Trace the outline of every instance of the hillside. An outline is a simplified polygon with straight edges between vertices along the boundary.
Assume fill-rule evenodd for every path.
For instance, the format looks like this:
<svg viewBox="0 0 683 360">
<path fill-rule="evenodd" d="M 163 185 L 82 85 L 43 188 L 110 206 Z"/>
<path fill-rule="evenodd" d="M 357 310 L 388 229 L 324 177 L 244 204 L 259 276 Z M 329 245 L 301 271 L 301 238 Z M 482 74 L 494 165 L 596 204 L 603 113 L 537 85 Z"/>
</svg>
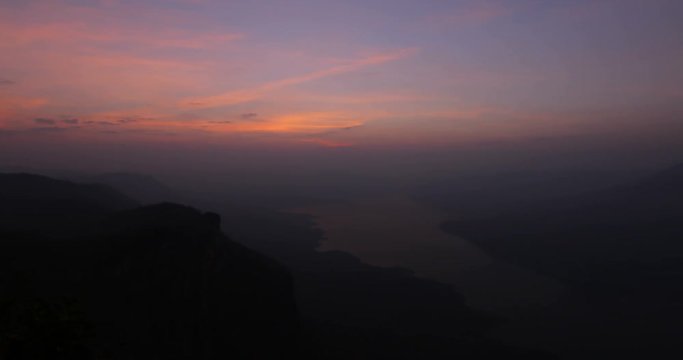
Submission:
<svg viewBox="0 0 683 360">
<path fill-rule="evenodd" d="M 565 340 L 562 346 L 590 352 L 600 357 L 625 356 L 637 352 L 649 356 L 664 354 L 681 354 L 675 345 L 680 337 L 680 322 L 683 318 L 683 211 L 683 166 L 676 166 L 631 184 L 520 208 L 515 212 L 506 212 L 487 218 L 465 218 L 444 223 L 443 230 L 470 240 L 494 256 L 559 280 L 571 289 L 562 301 L 545 311 L 549 322 L 562 324 L 558 337 Z M 568 340 L 580 336 L 591 341 Z"/>
<path fill-rule="evenodd" d="M 3 194 L 19 207 L 4 206 L 7 217 L 21 220 L 0 226 L 0 316 L 6 319 L 0 331 L 0 353 L 10 357 L 89 359 L 178 358 L 206 359 L 245 358 L 377 359 L 450 358 L 484 359 L 502 356 L 523 356 L 530 359 L 553 358 L 547 354 L 508 346 L 486 335 L 500 320 L 470 308 L 454 287 L 413 276 L 409 270 L 373 267 L 346 253 L 315 251 L 322 237 L 308 218 L 223 202 L 197 200 L 194 204 L 221 214 L 203 213 L 187 206 L 165 203 L 141 207 L 108 186 L 79 184 L 24 174 L 4 176 L 7 184 L 20 179 L 31 186 L 12 185 Z M 143 178 L 124 176 L 133 183 Z M 146 187 L 154 187 L 154 181 L 143 181 Z"/>
<path fill-rule="evenodd" d="M 230 240 L 220 232 L 220 217 L 180 205 L 162 204 L 122 211 L 118 210 L 135 204 L 109 187 L 95 185 L 82 185 L 29 175 L 2 175 L 4 218 L 22 219 L 21 227 L 7 222 L 0 229 L 0 317 L 0 354 L 7 359 L 76 359 L 191 358 L 195 359 L 244 358 L 284 358 L 298 355 L 298 319 L 289 272 L 273 261 Z M 69 220 L 68 232 L 61 225 L 55 233 L 51 226 Z"/>
</svg>

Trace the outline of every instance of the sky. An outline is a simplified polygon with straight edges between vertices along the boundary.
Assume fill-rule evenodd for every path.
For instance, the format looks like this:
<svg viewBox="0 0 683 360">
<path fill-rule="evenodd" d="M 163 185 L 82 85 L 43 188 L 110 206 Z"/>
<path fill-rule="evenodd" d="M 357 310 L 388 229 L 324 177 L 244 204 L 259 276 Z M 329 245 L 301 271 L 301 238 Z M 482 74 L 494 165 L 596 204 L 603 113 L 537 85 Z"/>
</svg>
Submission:
<svg viewBox="0 0 683 360">
<path fill-rule="evenodd" d="M 520 148 L 527 158 L 556 145 L 586 153 L 615 149 L 629 157 L 644 153 L 674 162 L 681 151 L 683 122 L 683 2 L 675 0 L 478 0 L 347 0 L 229 1 L 207 0 L 0 0 L 0 162 L 16 164 L 31 162 L 57 166 L 77 162 L 133 164 L 174 161 L 185 154 L 187 164 L 219 154 L 239 160 L 234 153 L 267 151 L 314 155 L 319 152 L 346 151 L 360 158 L 385 151 L 424 152 L 426 160 L 443 151 L 453 155 L 498 149 L 504 157 Z"/>
</svg>

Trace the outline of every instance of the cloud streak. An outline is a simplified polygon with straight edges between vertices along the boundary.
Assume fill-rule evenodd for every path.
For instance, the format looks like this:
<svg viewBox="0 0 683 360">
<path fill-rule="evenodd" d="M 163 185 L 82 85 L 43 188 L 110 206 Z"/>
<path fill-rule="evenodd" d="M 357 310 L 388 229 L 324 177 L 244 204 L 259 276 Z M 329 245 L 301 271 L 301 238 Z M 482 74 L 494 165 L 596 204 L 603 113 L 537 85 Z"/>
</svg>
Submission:
<svg viewBox="0 0 683 360">
<path fill-rule="evenodd" d="M 211 108 L 229 106 L 254 101 L 274 91 L 293 86 L 334 76 L 359 70 L 368 67 L 382 64 L 398 60 L 414 54 L 417 50 L 415 49 L 402 49 L 402 50 L 374 55 L 344 64 L 298 76 L 288 78 L 267 83 L 257 87 L 249 89 L 232 91 L 212 96 L 186 99 L 181 102 L 180 106 L 184 108 Z"/>
<path fill-rule="evenodd" d="M 57 122 L 53 119 L 43 118 L 36 118 L 35 117 L 34 122 L 38 124 L 49 125 L 55 125 L 56 123 Z"/>
<path fill-rule="evenodd" d="M 253 122 L 236 124 L 232 131 L 241 132 L 287 133 L 306 134 L 316 134 L 323 133 L 336 129 L 354 127 L 362 125 L 364 122 L 356 118 L 341 114 L 335 113 L 299 113 L 280 116 L 276 117 L 265 122 Z"/>
<path fill-rule="evenodd" d="M 148 22 L 147 26 L 141 26 L 139 22 L 121 20 L 113 24 L 106 20 L 112 17 L 111 10 L 92 7 L 82 7 L 56 3 L 51 6 L 58 6 L 59 13 L 45 21 L 34 21 L 36 13 L 57 11 L 46 4 L 29 6 L 23 11 L 7 10 L 5 14 L 0 14 L 0 47 L 10 47 L 40 45 L 58 45 L 121 46 L 136 46 L 145 48 L 194 50 L 223 47 L 232 42 L 242 39 L 244 35 L 240 33 L 223 31 L 198 31 L 158 25 L 167 25 L 162 21 L 149 26 L 149 22 L 156 20 L 142 16 Z M 163 14 L 155 8 L 157 18 L 169 20 L 170 13 Z M 140 14 L 148 14 L 150 9 L 141 9 Z"/>
</svg>

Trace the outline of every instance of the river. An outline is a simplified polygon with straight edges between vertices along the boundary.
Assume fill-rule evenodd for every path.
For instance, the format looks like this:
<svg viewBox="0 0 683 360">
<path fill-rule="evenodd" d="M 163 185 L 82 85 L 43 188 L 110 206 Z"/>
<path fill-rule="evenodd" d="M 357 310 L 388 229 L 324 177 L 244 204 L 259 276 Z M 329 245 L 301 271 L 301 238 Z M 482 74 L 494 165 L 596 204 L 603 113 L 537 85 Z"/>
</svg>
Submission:
<svg viewBox="0 0 683 360">
<path fill-rule="evenodd" d="M 538 322 L 533 320 L 544 309 L 550 307 L 562 296 L 564 289 L 557 281 L 493 258 L 465 239 L 450 235 L 440 230 L 439 223 L 454 216 L 416 201 L 405 194 L 380 197 L 357 199 L 341 203 L 332 203 L 299 208 L 293 211 L 312 215 L 326 236 L 319 250 L 339 250 L 353 254 L 365 262 L 376 266 L 409 268 L 419 277 L 436 280 L 454 285 L 463 293 L 471 306 L 500 315 L 510 320 L 507 324 L 498 328 L 497 335 L 504 339 L 520 344 L 537 342 L 528 340 L 536 335 Z"/>
</svg>

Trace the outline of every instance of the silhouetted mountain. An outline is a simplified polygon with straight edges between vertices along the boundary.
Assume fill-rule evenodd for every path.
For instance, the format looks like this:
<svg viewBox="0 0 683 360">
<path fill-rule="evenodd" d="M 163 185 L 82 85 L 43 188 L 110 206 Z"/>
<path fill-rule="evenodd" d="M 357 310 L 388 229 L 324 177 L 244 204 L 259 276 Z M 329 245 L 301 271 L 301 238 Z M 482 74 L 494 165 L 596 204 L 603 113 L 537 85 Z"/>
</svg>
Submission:
<svg viewBox="0 0 683 360">
<path fill-rule="evenodd" d="M 587 272 L 594 271 L 589 278 L 593 281 L 600 281 L 603 277 L 598 273 L 612 265 L 623 267 L 625 263 L 651 263 L 666 259 L 668 265 L 676 258 L 683 258 L 683 244 L 680 240 L 683 232 L 683 165 L 662 172 L 634 184 L 549 203 L 544 203 L 512 213 L 502 214 L 496 217 L 480 220 L 453 221 L 444 225 L 447 230 L 476 241 L 487 249 L 526 264 L 532 263 L 558 277 L 570 280 L 576 275 L 582 278 L 588 276 Z"/>
<path fill-rule="evenodd" d="M 612 171 L 519 171 L 515 172 L 495 172 L 497 173 L 432 179 L 415 189 L 416 197 L 444 210 L 468 217 L 490 217 L 499 214 L 522 211 L 526 208 L 538 206 L 546 202 L 555 202 L 565 198 L 572 198 L 588 192 L 602 191 L 631 180 L 636 180 L 643 176 L 642 172 Z"/>
<path fill-rule="evenodd" d="M 223 220 L 223 228 L 233 239 L 280 261 L 290 269 L 294 278 L 297 302 L 307 334 L 304 341 L 311 357 L 318 359 L 354 359 L 401 358 L 410 359 L 418 357 L 433 359 L 458 356 L 470 359 L 484 359 L 493 356 L 514 356 L 523 354 L 530 359 L 551 357 L 547 354 L 515 348 L 492 340 L 485 335 L 502 320 L 466 306 L 464 299 L 452 286 L 416 277 L 407 269 L 391 268 L 387 269 L 365 264 L 352 255 L 341 252 L 321 252 L 317 250 L 324 235 L 316 228 L 310 217 L 285 213 L 212 197 L 207 198 L 196 197 L 188 200 L 195 206 L 220 213 Z"/>
<path fill-rule="evenodd" d="M 136 304 L 118 312 L 107 311 L 105 320 L 121 327 L 119 332 L 126 331 L 131 340 L 132 355 L 153 358 L 282 358 L 293 355 L 293 350 L 297 345 L 297 317 L 290 277 L 285 269 L 273 261 L 229 240 L 220 233 L 220 218 L 214 214 L 202 214 L 193 209 L 171 204 L 162 204 L 115 214 L 105 223 L 106 233 L 112 250 L 108 252 L 106 278 L 114 289 L 112 303 Z M 138 324 L 139 317 L 146 319 L 145 323 Z"/>
<path fill-rule="evenodd" d="M 151 176 L 132 173 L 106 173 L 93 176 L 83 177 L 84 181 L 105 184 L 112 187 L 144 204 L 149 204 L 167 201 L 176 201 L 179 196 L 176 192 L 171 189 Z"/>
<path fill-rule="evenodd" d="M 289 273 L 277 263 L 226 238 L 220 231 L 220 217 L 180 205 L 164 204 L 123 211 L 113 211 L 132 204 L 109 187 L 82 185 L 29 175 L 5 175 L 0 178 L 4 186 L 2 207 L 4 216 L 19 216 L 27 225 L 32 218 L 39 229 L 0 225 L 0 354 L 6 359 L 129 359 L 148 358 L 165 359 L 288 358 L 298 353 L 298 319 Z M 68 219 L 73 224 L 82 221 L 82 228 L 70 227 L 69 231 L 51 232 L 48 228 L 56 219 Z"/>
<path fill-rule="evenodd" d="M 0 228 L 20 230 L 29 230 L 33 232 L 47 231 L 54 237 L 60 234 L 66 235 L 72 231 L 82 231 L 84 227 L 108 213 L 119 210 L 128 209 L 138 206 L 137 202 L 108 186 L 97 184 L 80 184 L 67 181 L 57 180 L 42 176 L 27 174 L 0 174 Z"/>
<path fill-rule="evenodd" d="M 115 210 L 127 209 L 137 205 L 136 201 L 123 195 L 112 188 L 101 184 L 79 184 L 67 181 L 57 180 L 43 176 L 27 174 L 0 174 L 0 211 L 9 214 L 44 215 L 60 215 L 65 213 L 76 214 L 84 214 L 94 212 L 100 213 Z"/>
<path fill-rule="evenodd" d="M 353 255 L 338 251 L 321 252 L 317 249 L 324 236 L 310 216 L 243 207 L 215 202 L 204 206 L 221 214 L 224 220 L 223 226 L 231 237 L 258 251 L 273 257 L 287 266 L 293 274 L 298 305 L 303 318 L 308 340 L 313 346 L 313 357 L 321 359 L 450 359 L 454 358 L 473 359 L 502 358 L 549 359 L 554 357 L 546 353 L 515 348 L 491 339 L 487 334 L 502 320 L 468 307 L 463 297 L 453 286 L 415 277 L 408 269 L 379 267 L 365 264 Z"/>
<path fill-rule="evenodd" d="M 632 184 L 539 204 L 485 218 L 469 218 L 443 223 L 445 230 L 475 242 L 493 255 L 556 278 L 573 287 L 575 298 L 583 298 L 579 309 L 574 302 L 572 310 L 559 310 L 600 328 L 600 332 L 615 342 L 635 337 L 639 341 L 608 350 L 615 354 L 622 348 L 628 353 L 636 346 L 650 354 L 660 351 L 672 351 L 680 332 L 675 319 L 683 319 L 683 313 L 680 306 L 683 302 L 683 178 L 683 166 L 677 166 Z"/>
<path fill-rule="evenodd" d="M 278 358 L 292 357 L 322 359 L 449 359 L 455 356 L 467 359 L 487 359 L 493 357 L 550 358 L 545 354 L 512 347 L 487 338 L 486 333 L 498 320 L 466 306 L 463 297 L 451 286 L 415 277 L 408 270 L 373 267 L 344 252 L 316 252 L 322 236 L 308 217 L 224 204 L 208 206 L 220 210 L 225 220 L 222 226 L 234 238 L 288 265 L 293 275 L 272 260 L 228 239 L 221 232 L 220 216 L 169 203 L 136 208 L 133 201 L 106 186 L 78 184 L 25 174 L 4 176 L 4 214 L 23 223 L 6 222 L 0 229 L 0 315 L 4 319 L 0 328 L 0 353 L 9 359 L 86 359 L 101 358 L 122 359 L 155 358 L 159 359 Z M 155 192 L 156 181 L 141 181 L 139 188 Z M 292 280 L 296 284 L 300 318 L 292 288 Z M 137 176 L 123 176 L 135 184 Z"/>
</svg>

